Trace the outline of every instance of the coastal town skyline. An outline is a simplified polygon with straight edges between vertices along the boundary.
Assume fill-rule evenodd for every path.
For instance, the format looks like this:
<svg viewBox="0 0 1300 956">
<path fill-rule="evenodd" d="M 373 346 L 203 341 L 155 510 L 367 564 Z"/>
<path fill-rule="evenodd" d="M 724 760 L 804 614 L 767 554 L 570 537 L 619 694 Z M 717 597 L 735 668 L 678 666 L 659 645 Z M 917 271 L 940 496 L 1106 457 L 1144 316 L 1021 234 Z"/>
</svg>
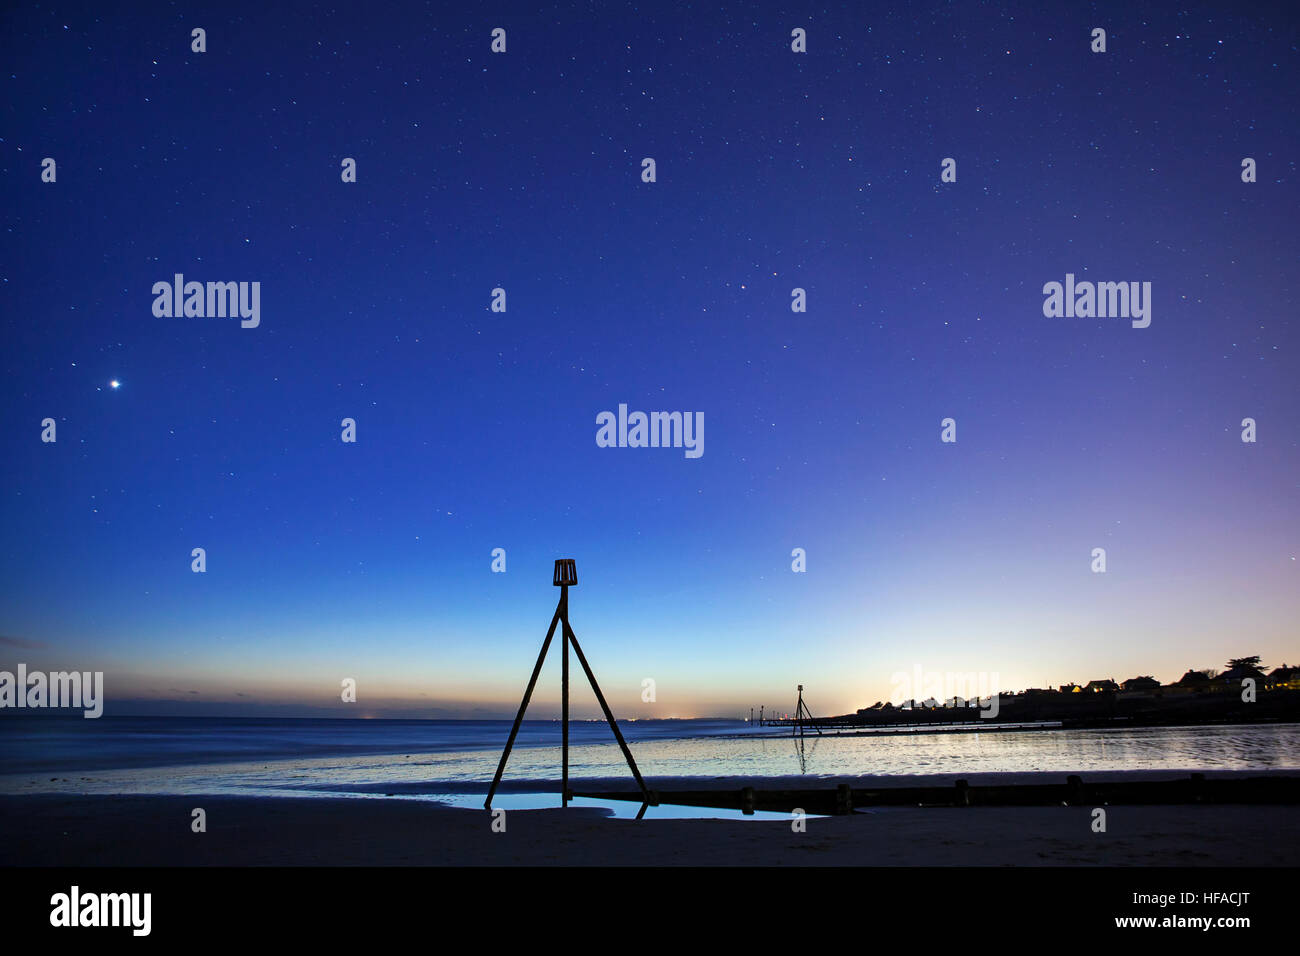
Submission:
<svg viewBox="0 0 1300 956">
<path fill-rule="evenodd" d="M 1180 687 L 1198 691 L 1239 673 L 1258 679 L 1261 685 L 1297 689 L 1300 684 L 1300 669 L 1285 662 L 1270 664 L 1254 654 L 1226 661 L 1223 666 L 1187 667 L 1177 679 L 1162 680 L 1149 673 L 1123 678 L 1110 677 L 1014 688 L 1001 683 L 997 675 L 984 672 L 927 671 L 914 666 L 911 673 L 895 672 L 890 681 L 891 693 L 869 706 L 864 704 L 844 711 L 833 709 L 818 714 L 823 718 L 877 709 L 918 706 L 943 708 L 984 699 L 995 692 L 1003 696 L 1081 692 L 1140 692 Z M 508 719 L 515 710 L 506 701 L 495 714 L 476 704 L 474 710 L 442 710 L 423 701 L 393 701 L 385 706 L 358 707 L 322 701 L 256 701 L 244 695 L 234 700 L 205 700 L 196 695 L 116 698 L 114 708 L 120 716 L 271 716 L 438 719 Z M 648 711 L 629 710 L 626 719 L 747 719 L 764 715 L 774 718 L 788 717 L 795 709 L 777 695 L 771 700 L 732 712 L 664 713 L 650 700 Z M 11 712 L 24 675 L 39 671 L 23 663 L 0 670 L 0 704 Z M 557 719 L 560 714 L 543 678 L 530 719 Z M 580 695 L 572 706 L 575 719 L 596 721 L 602 719 L 593 699 L 589 708 L 583 706 Z M 946 687 L 950 692 L 941 698 L 924 692 L 931 687 Z M 54 684 L 49 676 L 57 667 L 41 672 L 41 680 Z M 628 702 L 622 695 L 616 698 L 621 705 Z M 645 698 L 645 687 L 637 687 L 638 692 Z M 961 693 L 950 693 L 955 686 Z"/>
</svg>

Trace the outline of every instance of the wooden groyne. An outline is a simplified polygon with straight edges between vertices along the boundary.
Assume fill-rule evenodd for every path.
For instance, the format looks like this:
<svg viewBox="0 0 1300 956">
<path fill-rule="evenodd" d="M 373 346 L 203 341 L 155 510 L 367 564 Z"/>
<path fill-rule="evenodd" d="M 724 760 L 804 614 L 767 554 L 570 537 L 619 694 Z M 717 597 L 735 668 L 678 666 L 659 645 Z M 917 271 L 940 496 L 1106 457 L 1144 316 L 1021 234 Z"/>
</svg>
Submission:
<svg viewBox="0 0 1300 956">
<path fill-rule="evenodd" d="M 869 737 L 910 736 L 943 733 L 959 734 L 966 733 L 1003 733 L 1007 732 L 1076 729 L 1081 728 L 1069 727 L 1059 721 L 1048 721 L 1022 724 L 1018 723 L 969 720 L 960 722 L 948 721 L 915 722 L 909 724 L 865 726 L 859 725 L 844 725 L 838 728 L 820 724 L 820 735 L 830 738 L 847 737 Z M 754 731 L 729 736 L 777 740 L 795 735 L 787 732 L 766 734 Z M 764 727 L 791 728 L 790 722 L 768 720 Z"/>
<path fill-rule="evenodd" d="M 723 790 L 651 790 L 659 804 L 738 810 L 748 815 L 756 811 L 792 812 L 797 809 L 816 815 L 847 815 L 858 809 L 874 807 L 1070 806 L 1217 804 L 1300 805 L 1300 776 L 1273 776 L 1212 778 L 1196 773 L 1182 779 L 1161 780 L 1085 782 L 1076 774 L 1059 783 L 972 785 L 963 779 L 946 786 L 853 788 L 849 783 L 821 789 L 762 789 L 753 786 Z M 571 796 L 599 800 L 644 801 L 641 791 L 571 791 Z"/>
</svg>

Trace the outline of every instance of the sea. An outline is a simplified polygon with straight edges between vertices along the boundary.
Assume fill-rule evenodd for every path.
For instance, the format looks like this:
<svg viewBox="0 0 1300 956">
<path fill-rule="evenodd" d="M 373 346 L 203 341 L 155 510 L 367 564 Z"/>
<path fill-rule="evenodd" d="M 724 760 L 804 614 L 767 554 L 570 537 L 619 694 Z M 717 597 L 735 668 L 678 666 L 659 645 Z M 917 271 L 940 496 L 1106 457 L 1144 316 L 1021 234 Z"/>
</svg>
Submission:
<svg viewBox="0 0 1300 956">
<path fill-rule="evenodd" d="M 100 718 L 7 716 L 0 719 L 0 794 L 172 794 L 419 799 L 481 807 L 510 731 L 510 720 L 293 719 L 105 716 Z M 619 723 L 640 770 L 651 788 L 704 788 L 749 782 L 814 787 L 849 778 L 980 778 L 984 775 L 1132 772 L 1300 771 L 1300 724 L 1094 729 L 1049 728 L 968 732 L 792 736 L 789 728 L 759 727 L 740 720 L 624 720 Z M 561 728 L 557 720 L 531 720 L 522 724 L 494 804 L 515 808 L 558 804 Z M 589 790 L 630 789 L 634 783 L 624 757 L 605 721 L 570 722 L 570 787 Z M 701 811 L 658 807 L 659 815 L 728 815 Z M 621 804 L 613 808 L 620 815 L 638 808 Z"/>
</svg>

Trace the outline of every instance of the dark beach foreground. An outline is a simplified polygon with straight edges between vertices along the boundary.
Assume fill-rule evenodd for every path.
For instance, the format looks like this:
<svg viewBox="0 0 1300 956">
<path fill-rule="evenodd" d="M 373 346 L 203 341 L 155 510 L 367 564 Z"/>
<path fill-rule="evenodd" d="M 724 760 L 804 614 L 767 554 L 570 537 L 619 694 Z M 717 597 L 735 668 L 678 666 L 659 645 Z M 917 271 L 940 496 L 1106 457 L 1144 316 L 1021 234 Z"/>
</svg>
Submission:
<svg viewBox="0 0 1300 956">
<path fill-rule="evenodd" d="M 505 832 L 492 832 L 490 813 L 412 800 L 340 798 L 46 795 L 0 796 L 0 864 L 7 866 L 455 866 L 656 865 L 1006 866 L 1290 866 L 1300 842 L 1300 811 L 1290 806 L 1137 806 L 1108 808 L 1106 833 L 1093 832 L 1090 807 L 886 808 L 847 817 L 809 817 L 802 833 L 783 820 L 615 819 L 599 808 L 507 810 Z M 207 833 L 191 832 L 191 811 L 198 806 L 207 811 Z"/>
</svg>

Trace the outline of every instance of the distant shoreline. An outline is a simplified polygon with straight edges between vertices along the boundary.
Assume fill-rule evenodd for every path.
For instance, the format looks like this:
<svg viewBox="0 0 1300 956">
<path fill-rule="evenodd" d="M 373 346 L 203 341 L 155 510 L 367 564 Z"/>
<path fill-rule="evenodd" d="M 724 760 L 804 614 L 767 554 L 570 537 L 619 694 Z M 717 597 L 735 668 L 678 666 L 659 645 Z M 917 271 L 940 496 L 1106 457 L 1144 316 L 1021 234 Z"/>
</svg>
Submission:
<svg viewBox="0 0 1300 956">
<path fill-rule="evenodd" d="M 1242 700 L 1235 688 L 1228 690 L 1188 690 L 1180 688 L 1160 688 L 1151 692 L 1096 692 L 1066 693 L 1047 691 L 1000 696 L 990 718 L 978 706 L 940 706 L 905 708 L 875 707 L 848 714 L 813 720 L 812 725 L 822 730 L 939 725 L 979 724 L 988 727 L 1004 724 L 1026 725 L 1056 722 L 1064 729 L 1095 729 L 1115 726 L 1152 727 L 1188 727 L 1233 724 L 1271 724 L 1300 722 L 1300 690 L 1274 689 L 1263 691 L 1257 700 Z M 797 724 L 792 720 L 765 721 L 763 726 L 794 728 Z"/>
<path fill-rule="evenodd" d="M 1159 729 L 1209 727 L 1291 725 L 1300 723 L 1300 716 L 1253 719 L 1155 720 L 1121 717 L 1107 719 L 1022 721 L 995 720 L 942 721 L 871 725 L 819 725 L 823 736 L 837 737 L 886 736 L 943 733 L 1018 732 L 1056 730 Z M 761 729 L 772 729 L 771 737 L 790 737 L 793 726 L 767 723 Z M 804 738 L 815 738 L 818 731 L 805 724 Z"/>
</svg>

